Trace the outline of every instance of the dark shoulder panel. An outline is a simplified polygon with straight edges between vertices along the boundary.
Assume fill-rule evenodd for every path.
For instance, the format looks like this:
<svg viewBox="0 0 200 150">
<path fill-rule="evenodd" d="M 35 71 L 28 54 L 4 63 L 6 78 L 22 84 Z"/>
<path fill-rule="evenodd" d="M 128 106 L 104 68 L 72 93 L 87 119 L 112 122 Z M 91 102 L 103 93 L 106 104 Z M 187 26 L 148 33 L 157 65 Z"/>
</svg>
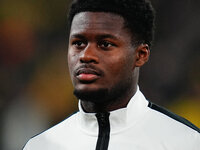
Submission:
<svg viewBox="0 0 200 150">
<path fill-rule="evenodd" d="M 176 114 L 175 114 L 164 108 L 151 102 L 149 102 L 148 107 L 150 107 L 150 108 L 162 113 L 174 119 L 175 120 L 180 122 L 193 129 L 200 133 L 200 128 L 196 127 L 196 126 L 186 119 Z"/>
</svg>

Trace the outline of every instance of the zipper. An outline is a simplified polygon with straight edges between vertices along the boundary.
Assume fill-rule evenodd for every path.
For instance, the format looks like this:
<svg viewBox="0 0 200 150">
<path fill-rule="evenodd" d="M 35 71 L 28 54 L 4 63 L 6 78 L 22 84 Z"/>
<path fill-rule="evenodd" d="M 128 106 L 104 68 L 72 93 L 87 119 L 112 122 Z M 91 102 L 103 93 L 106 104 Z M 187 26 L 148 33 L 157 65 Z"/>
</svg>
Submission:
<svg viewBox="0 0 200 150">
<path fill-rule="evenodd" d="M 96 150 L 108 150 L 109 141 L 110 137 L 110 130 L 109 115 L 111 115 L 107 112 L 103 112 L 105 113 L 97 113 L 96 115 L 99 127 L 99 132 L 96 146 Z"/>
</svg>

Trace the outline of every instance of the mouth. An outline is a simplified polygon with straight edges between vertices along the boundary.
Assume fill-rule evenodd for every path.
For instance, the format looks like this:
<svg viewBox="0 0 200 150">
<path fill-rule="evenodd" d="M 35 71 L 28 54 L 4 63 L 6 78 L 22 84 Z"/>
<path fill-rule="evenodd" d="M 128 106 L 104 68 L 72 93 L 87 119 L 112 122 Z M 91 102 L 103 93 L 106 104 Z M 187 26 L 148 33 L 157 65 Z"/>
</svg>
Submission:
<svg viewBox="0 0 200 150">
<path fill-rule="evenodd" d="M 77 70 L 76 75 L 75 75 L 78 80 L 83 83 L 90 83 L 95 81 L 100 78 L 101 75 L 98 71 L 91 68 L 81 68 Z"/>
</svg>

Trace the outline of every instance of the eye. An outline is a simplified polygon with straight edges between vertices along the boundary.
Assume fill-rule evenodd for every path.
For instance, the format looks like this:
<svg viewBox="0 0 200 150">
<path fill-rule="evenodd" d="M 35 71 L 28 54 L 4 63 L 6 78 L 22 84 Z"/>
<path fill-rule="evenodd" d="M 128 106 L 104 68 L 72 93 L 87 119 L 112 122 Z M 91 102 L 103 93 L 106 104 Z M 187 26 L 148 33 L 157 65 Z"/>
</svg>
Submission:
<svg viewBox="0 0 200 150">
<path fill-rule="evenodd" d="M 103 49 L 107 49 L 112 47 L 115 46 L 117 46 L 111 42 L 107 41 L 102 41 L 98 43 L 98 46 Z"/>
<path fill-rule="evenodd" d="M 77 41 L 73 41 L 72 44 L 74 46 L 78 49 L 80 49 L 84 48 L 87 44 L 85 41 L 79 40 L 75 40 Z"/>
</svg>

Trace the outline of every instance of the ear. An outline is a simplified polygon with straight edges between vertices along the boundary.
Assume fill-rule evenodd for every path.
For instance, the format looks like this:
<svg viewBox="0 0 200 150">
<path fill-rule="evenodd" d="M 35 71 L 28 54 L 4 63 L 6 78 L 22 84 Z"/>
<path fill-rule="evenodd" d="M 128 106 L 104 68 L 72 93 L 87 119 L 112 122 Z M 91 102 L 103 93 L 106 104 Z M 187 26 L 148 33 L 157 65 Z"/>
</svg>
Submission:
<svg viewBox="0 0 200 150">
<path fill-rule="evenodd" d="M 136 60 L 135 65 L 136 67 L 140 67 L 144 65 L 148 60 L 150 55 L 150 50 L 148 44 L 140 44 L 136 49 L 135 53 L 136 51 Z"/>
</svg>

